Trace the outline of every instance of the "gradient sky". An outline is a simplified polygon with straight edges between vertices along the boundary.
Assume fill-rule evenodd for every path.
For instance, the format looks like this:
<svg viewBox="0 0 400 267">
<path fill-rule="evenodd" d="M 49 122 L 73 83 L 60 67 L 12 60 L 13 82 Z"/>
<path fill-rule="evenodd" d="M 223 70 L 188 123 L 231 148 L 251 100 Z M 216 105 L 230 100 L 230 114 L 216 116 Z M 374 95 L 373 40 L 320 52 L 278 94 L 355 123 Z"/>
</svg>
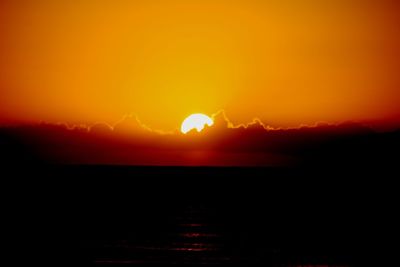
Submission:
<svg viewBox="0 0 400 267">
<path fill-rule="evenodd" d="M 257 116 L 267 124 L 284 127 L 315 123 L 319 121 L 336 122 L 352 120 L 363 121 L 379 120 L 392 122 L 400 119 L 400 26 L 400 6 L 393 1 L 255 1 L 194 0 L 102 1 L 50 1 L 38 0 L 34 1 L 0 1 L 0 124 L 38 121 L 80 123 L 92 123 L 100 121 L 114 123 L 129 113 L 135 113 L 147 125 L 153 128 L 167 130 L 178 128 L 182 120 L 191 113 L 201 112 L 209 115 L 223 108 L 234 123 L 244 123 Z"/>
</svg>

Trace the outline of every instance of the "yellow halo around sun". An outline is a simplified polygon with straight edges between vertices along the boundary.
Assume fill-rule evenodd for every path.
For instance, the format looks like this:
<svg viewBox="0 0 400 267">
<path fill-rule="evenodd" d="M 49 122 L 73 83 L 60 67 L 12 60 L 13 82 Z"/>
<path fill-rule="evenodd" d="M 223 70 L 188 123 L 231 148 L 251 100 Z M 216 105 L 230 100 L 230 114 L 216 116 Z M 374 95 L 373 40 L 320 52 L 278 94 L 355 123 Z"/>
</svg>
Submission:
<svg viewBox="0 0 400 267">
<path fill-rule="evenodd" d="M 192 129 L 196 129 L 198 133 L 199 132 L 204 129 L 205 125 L 212 126 L 214 122 L 211 118 L 206 115 L 200 113 L 196 113 L 189 116 L 182 122 L 181 128 L 181 132 L 185 134 L 192 130 Z"/>
</svg>

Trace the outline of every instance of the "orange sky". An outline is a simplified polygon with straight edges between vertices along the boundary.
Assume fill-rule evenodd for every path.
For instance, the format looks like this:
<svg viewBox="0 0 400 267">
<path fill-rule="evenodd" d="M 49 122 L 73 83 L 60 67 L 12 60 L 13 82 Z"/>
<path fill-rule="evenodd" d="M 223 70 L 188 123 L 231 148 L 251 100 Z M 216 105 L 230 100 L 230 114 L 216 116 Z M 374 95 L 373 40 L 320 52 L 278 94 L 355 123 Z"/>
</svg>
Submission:
<svg viewBox="0 0 400 267">
<path fill-rule="evenodd" d="M 182 120 L 191 113 L 199 112 L 210 114 L 223 108 L 234 123 L 244 123 L 257 116 L 267 124 L 286 127 L 314 123 L 318 121 L 337 122 L 351 120 L 380 120 L 395 121 L 400 115 L 400 26 L 400 6 L 389 1 L 267 1 L 245 0 L 241 1 L 207 0 L 89 1 L 50 1 L 39 0 L 35 1 L 0 1 L 0 124 L 15 122 L 44 120 L 50 122 L 91 123 L 102 121 L 113 124 L 128 113 L 134 113 L 147 125 L 153 128 L 167 130 L 178 128 Z"/>
</svg>

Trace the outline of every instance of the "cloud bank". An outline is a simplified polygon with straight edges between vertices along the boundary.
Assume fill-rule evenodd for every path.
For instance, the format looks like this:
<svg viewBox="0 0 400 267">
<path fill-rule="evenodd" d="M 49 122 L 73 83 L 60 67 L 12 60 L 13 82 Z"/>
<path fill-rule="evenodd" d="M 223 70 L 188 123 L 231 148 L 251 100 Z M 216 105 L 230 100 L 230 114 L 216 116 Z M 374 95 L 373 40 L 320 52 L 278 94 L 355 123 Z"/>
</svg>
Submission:
<svg viewBox="0 0 400 267">
<path fill-rule="evenodd" d="M 192 131 L 184 135 L 178 131 L 164 132 L 151 129 L 144 124 L 134 115 L 128 115 L 113 125 L 99 123 L 89 126 L 70 126 L 63 124 L 45 124 L 4 128 L 0 130 L 1 149 L 3 161 L 18 162 L 31 162 L 73 164 L 110 164 L 133 165 L 190 166 L 287 166 L 307 164 L 363 164 L 367 161 L 375 160 L 387 154 L 388 149 L 394 149 L 398 143 L 399 131 L 388 133 L 377 133 L 368 127 L 353 123 L 346 123 L 334 125 L 324 124 L 287 129 L 278 129 L 270 127 L 257 118 L 246 124 L 235 125 L 228 119 L 224 111 L 220 111 L 213 115 L 214 125 L 206 128 L 200 133 Z"/>
</svg>

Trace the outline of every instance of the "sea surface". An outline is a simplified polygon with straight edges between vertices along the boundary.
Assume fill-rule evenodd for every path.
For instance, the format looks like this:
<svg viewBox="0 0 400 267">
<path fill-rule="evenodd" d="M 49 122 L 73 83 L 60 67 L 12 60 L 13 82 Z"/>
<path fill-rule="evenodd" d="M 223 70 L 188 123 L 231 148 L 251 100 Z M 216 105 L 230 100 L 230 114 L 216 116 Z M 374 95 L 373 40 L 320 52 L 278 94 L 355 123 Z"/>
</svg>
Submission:
<svg viewBox="0 0 400 267">
<path fill-rule="evenodd" d="M 360 179 L 367 174 L 358 171 L 344 174 L 344 170 L 255 168 L 161 167 L 94 166 L 47 166 L 41 169 L 29 167 L 13 168 L 10 176 L 3 178 L 4 200 L 5 205 L 3 212 L 5 237 L 3 241 L 12 252 L 6 253 L 18 266 L 24 262 L 46 266 L 200 266 L 207 265 L 230 266 L 279 266 L 283 267 L 352 266 L 390 266 L 384 262 L 396 261 L 398 253 L 392 243 L 397 240 L 396 187 L 392 183 L 392 174 L 370 173 L 376 180 Z"/>
<path fill-rule="evenodd" d="M 290 248 L 268 239 L 266 231 L 258 233 L 256 229 L 245 229 L 249 225 L 241 226 L 236 222 L 231 223 L 225 220 L 235 219 L 219 213 L 213 208 L 201 206 L 187 206 L 167 214 L 165 218 L 158 220 L 147 225 L 137 226 L 135 230 L 126 232 L 110 238 L 81 241 L 81 248 L 87 264 L 97 266 L 162 266 L 170 265 L 187 266 L 213 265 L 224 266 L 318 266 L 349 266 L 349 255 L 340 255 L 337 249 L 337 255 L 323 255 L 321 250 L 308 248 L 294 247 Z"/>
</svg>

